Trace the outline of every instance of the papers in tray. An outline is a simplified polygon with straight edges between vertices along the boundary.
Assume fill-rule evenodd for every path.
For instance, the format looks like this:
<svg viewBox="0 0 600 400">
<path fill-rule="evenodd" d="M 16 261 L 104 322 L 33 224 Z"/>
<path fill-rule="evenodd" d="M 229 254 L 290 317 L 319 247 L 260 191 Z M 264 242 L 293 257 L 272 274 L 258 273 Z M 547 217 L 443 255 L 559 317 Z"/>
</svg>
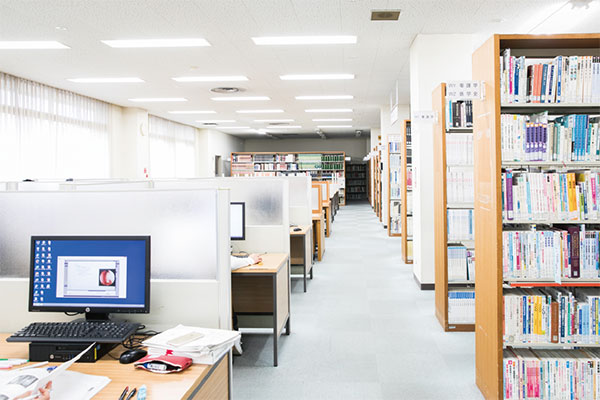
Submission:
<svg viewBox="0 0 600 400">
<path fill-rule="evenodd" d="M 194 363 L 203 364 L 213 364 L 219 360 L 223 354 L 230 350 L 232 346 L 239 343 L 241 336 L 240 332 L 234 331 L 184 326 L 185 325 L 179 325 L 175 327 L 144 341 L 144 345 L 148 347 L 148 353 L 151 355 L 171 354 L 177 356 L 190 357 Z M 204 335 L 200 338 L 179 346 L 168 345 L 168 343 L 175 339 L 190 333 L 199 333 Z"/>
</svg>

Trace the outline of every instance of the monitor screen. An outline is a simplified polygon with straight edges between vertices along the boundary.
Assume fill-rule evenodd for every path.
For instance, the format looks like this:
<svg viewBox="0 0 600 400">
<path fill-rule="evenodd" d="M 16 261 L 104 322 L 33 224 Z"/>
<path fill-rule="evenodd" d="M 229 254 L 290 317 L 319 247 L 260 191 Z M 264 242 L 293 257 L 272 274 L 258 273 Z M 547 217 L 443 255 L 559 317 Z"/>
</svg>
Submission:
<svg viewBox="0 0 600 400">
<path fill-rule="evenodd" d="M 150 236 L 32 236 L 31 241 L 30 311 L 53 311 L 99 313 L 149 313 L 150 271 Z"/>
<path fill-rule="evenodd" d="M 245 240 L 245 202 L 230 202 L 230 232 L 231 240 Z"/>
</svg>

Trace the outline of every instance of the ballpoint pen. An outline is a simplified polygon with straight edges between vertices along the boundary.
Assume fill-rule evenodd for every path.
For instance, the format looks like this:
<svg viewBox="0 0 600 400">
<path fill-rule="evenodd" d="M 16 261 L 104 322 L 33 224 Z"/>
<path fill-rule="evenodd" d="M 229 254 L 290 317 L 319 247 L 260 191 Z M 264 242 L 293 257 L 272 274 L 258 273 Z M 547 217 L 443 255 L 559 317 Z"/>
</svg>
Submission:
<svg viewBox="0 0 600 400">
<path fill-rule="evenodd" d="M 129 388 L 127 385 L 124 390 L 121 395 L 120 394 L 119 400 L 124 400 L 127 393 L 129 389 Z"/>
<path fill-rule="evenodd" d="M 126 399 L 127 400 L 131 400 L 137 391 L 137 390 L 135 387 L 129 394 Z"/>
</svg>

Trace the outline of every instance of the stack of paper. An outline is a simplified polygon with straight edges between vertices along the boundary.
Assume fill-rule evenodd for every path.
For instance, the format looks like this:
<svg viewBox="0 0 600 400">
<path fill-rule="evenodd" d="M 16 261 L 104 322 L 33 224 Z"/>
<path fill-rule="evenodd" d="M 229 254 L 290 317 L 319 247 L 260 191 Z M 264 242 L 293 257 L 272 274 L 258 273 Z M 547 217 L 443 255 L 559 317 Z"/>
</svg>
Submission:
<svg viewBox="0 0 600 400">
<path fill-rule="evenodd" d="M 239 345 L 241 335 L 239 331 L 234 331 L 193 327 L 179 325 L 145 341 L 143 344 L 148 347 L 148 355 L 160 355 L 167 354 L 178 356 L 188 357 L 192 359 L 193 363 L 204 364 L 213 364 L 219 360 L 223 354 L 227 352 L 235 345 Z M 192 333 L 197 334 L 202 337 L 181 345 L 168 344 L 179 338 Z"/>
</svg>

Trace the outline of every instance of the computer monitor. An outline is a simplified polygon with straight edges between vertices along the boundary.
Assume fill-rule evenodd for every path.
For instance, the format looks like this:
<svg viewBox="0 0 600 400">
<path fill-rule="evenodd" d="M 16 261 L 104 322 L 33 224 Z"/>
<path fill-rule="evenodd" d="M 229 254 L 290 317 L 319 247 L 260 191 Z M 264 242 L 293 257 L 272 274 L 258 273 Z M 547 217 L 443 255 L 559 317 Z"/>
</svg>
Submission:
<svg viewBox="0 0 600 400">
<path fill-rule="evenodd" d="M 86 312 L 86 319 L 93 320 L 108 319 L 108 313 L 150 313 L 150 236 L 31 236 L 31 255 L 29 311 L 68 312 Z"/>
<path fill-rule="evenodd" d="M 245 202 L 230 202 L 230 234 L 231 240 L 245 240 Z"/>
</svg>

